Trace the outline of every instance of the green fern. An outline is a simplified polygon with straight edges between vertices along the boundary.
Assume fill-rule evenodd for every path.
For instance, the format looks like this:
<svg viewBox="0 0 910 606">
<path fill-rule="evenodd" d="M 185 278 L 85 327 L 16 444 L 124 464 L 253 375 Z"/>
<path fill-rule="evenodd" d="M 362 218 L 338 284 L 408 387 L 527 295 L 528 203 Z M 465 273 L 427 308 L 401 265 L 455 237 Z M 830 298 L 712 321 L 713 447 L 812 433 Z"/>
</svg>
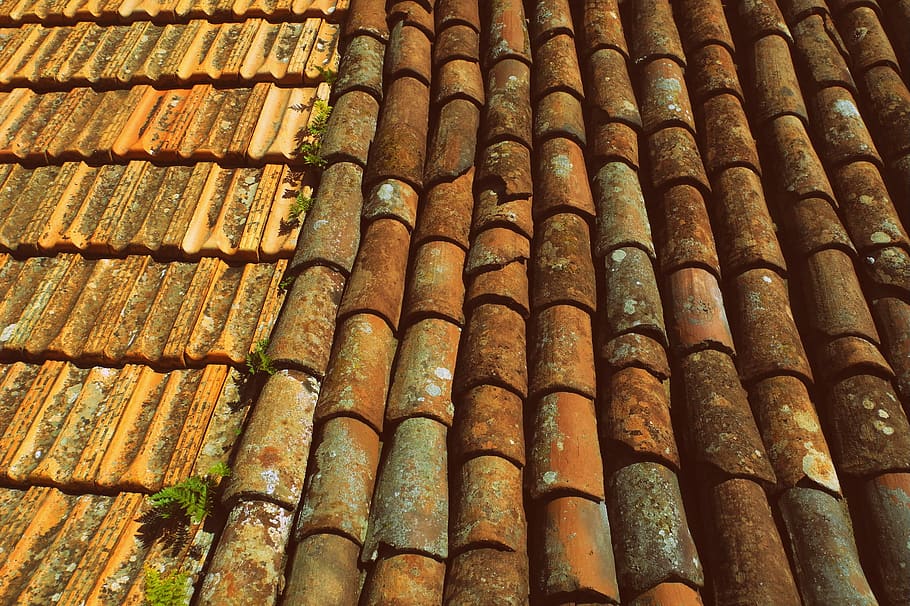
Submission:
<svg viewBox="0 0 910 606">
<path fill-rule="evenodd" d="M 306 165 L 323 168 L 327 162 L 320 156 L 322 141 L 326 132 L 332 108 L 325 100 L 317 99 L 314 103 L 311 113 L 311 119 L 299 142 L 298 153 Z"/>
<path fill-rule="evenodd" d="M 305 216 L 312 207 L 314 201 L 311 197 L 304 195 L 302 190 L 298 191 L 297 195 L 289 210 L 288 224 L 295 225 L 300 223 L 301 218 Z"/>
<path fill-rule="evenodd" d="M 267 353 L 268 343 L 268 339 L 261 339 L 256 345 L 252 351 L 248 354 L 246 362 L 250 375 L 255 375 L 260 373 L 264 373 L 271 376 L 277 371 L 272 360 Z"/>
<path fill-rule="evenodd" d="M 194 523 L 200 523 L 212 509 L 211 482 L 205 479 L 195 477 L 191 477 L 178 484 L 163 489 L 148 498 L 152 507 L 159 510 L 164 518 L 172 517 L 175 513 L 183 511 Z"/>
<path fill-rule="evenodd" d="M 189 602 L 186 589 L 190 576 L 188 572 L 182 571 L 172 571 L 161 573 L 153 567 L 145 566 L 145 606 L 188 606 Z"/>
</svg>

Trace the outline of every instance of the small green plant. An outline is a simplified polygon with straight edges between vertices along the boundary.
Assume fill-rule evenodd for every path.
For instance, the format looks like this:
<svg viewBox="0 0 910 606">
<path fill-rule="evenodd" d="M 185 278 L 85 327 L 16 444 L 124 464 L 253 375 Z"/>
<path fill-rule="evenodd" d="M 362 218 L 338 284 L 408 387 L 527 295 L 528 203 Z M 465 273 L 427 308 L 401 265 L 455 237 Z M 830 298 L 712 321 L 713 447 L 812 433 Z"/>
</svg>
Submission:
<svg viewBox="0 0 910 606">
<path fill-rule="evenodd" d="M 289 210 L 288 218 L 285 222 L 288 227 L 295 227 L 300 224 L 302 218 L 308 213 L 312 206 L 314 201 L 311 197 L 304 195 L 303 190 L 298 190 L 296 197 Z"/>
<path fill-rule="evenodd" d="M 187 606 L 189 602 L 186 589 L 190 576 L 187 571 L 169 571 L 162 573 L 150 566 L 145 566 L 145 606 Z"/>
<path fill-rule="evenodd" d="M 284 276 L 278 285 L 279 292 L 287 292 L 290 288 L 294 281 L 294 276 Z"/>
<path fill-rule="evenodd" d="M 315 67 L 319 73 L 321 78 L 327 83 L 331 85 L 335 83 L 337 79 L 337 73 L 334 69 L 330 68 L 324 68 L 320 66 Z"/>
<path fill-rule="evenodd" d="M 256 343 L 253 349 L 248 355 L 246 360 L 249 374 L 254 376 L 261 373 L 269 375 L 275 374 L 276 369 L 272 360 L 267 353 L 268 344 L 268 339 L 263 339 Z"/>
<path fill-rule="evenodd" d="M 322 168 L 327 164 L 320 154 L 322 141 L 325 135 L 332 108 L 325 100 L 317 99 L 313 104 L 310 121 L 304 132 L 299 137 L 298 153 L 306 165 Z"/>
<path fill-rule="evenodd" d="M 230 469 L 223 463 L 217 463 L 211 467 L 203 477 L 192 476 L 174 485 L 166 487 L 148 497 L 149 509 L 136 520 L 141 523 L 138 534 L 143 544 L 150 545 L 157 539 L 162 538 L 167 548 L 177 547 L 186 541 L 190 524 L 199 524 L 213 511 L 215 503 L 215 489 L 220 478 L 230 475 Z"/>
</svg>

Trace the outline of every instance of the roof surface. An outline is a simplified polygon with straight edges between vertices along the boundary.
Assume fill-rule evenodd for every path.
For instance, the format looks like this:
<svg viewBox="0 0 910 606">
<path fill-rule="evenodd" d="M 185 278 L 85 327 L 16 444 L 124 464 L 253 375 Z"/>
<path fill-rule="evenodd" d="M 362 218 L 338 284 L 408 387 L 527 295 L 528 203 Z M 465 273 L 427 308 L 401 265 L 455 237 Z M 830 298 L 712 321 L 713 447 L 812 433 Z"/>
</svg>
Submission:
<svg viewBox="0 0 910 606">
<path fill-rule="evenodd" d="M 910 299 L 910 148 L 910 3 L 905 0 L 540 0 L 171 2 L 0 0 L 0 385 L 0 603 L 140 604 L 148 593 L 148 570 L 185 572 L 194 604 L 356 604 L 905 605 L 910 602 Z M 219 510 L 172 545 L 138 539 L 147 495 L 228 460 L 233 472 L 219 487 Z M 305 165 L 299 146 L 321 98 L 333 107 L 321 146 L 322 170 Z M 266 339 L 275 374 L 243 381 L 246 355 Z M 301 225 L 290 218 L 297 192 L 315 198 Z"/>
</svg>

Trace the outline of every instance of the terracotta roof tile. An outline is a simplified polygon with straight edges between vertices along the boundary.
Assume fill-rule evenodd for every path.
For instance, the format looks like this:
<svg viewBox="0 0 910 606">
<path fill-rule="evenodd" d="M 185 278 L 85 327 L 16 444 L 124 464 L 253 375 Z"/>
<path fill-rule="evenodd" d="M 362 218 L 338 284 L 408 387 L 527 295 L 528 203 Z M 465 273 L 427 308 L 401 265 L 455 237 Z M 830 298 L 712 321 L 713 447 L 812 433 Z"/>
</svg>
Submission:
<svg viewBox="0 0 910 606">
<path fill-rule="evenodd" d="M 852 67 L 860 73 L 864 72 L 874 65 L 889 64 L 896 69 L 900 68 L 893 49 L 881 24 L 876 10 L 867 6 L 853 6 L 848 9 L 844 8 L 836 10 L 839 14 L 837 19 L 841 27 L 846 45 L 850 52 L 852 61 Z"/>
<path fill-rule="evenodd" d="M 286 600 L 293 600 L 299 604 L 309 606 L 323 605 L 328 606 L 343 606 L 357 600 L 361 584 L 361 573 L 357 566 L 359 546 L 343 536 L 332 534 L 317 534 L 306 537 L 296 547 L 287 570 L 287 583 L 283 594 Z"/>
<path fill-rule="evenodd" d="M 280 556 L 291 532 L 294 513 L 267 501 L 240 501 L 231 511 L 224 529 L 225 536 L 219 541 L 199 594 L 203 603 L 238 604 L 238 596 L 243 595 L 243 599 L 274 600 L 278 594 L 283 573 L 283 560 Z M 236 562 L 241 560 L 245 562 L 244 566 L 236 566 Z"/>
<path fill-rule="evenodd" d="M 784 191 L 798 199 L 814 195 L 827 198 L 833 202 L 834 196 L 826 174 L 806 132 L 804 124 L 795 116 L 782 116 L 771 122 L 767 135 L 776 150 L 780 150 L 781 154 L 776 163 L 781 172 L 779 178 L 781 180 Z"/>
<path fill-rule="evenodd" d="M 601 432 L 609 448 L 617 448 L 620 454 L 626 449 L 649 458 L 654 457 L 670 468 L 680 469 L 680 458 L 670 417 L 670 403 L 668 386 L 648 370 L 635 367 L 624 367 L 609 374 L 609 388 L 601 390 L 600 403 Z"/>
<path fill-rule="evenodd" d="M 481 547 L 493 547 L 517 552 L 525 550 L 526 532 L 525 512 L 522 503 L 522 471 L 511 462 L 497 456 L 481 455 L 465 461 L 453 475 L 453 490 L 454 500 L 450 534 L 452 543 L 450 548 L 455 552 Z"/>
<path fill-rule="evenodd" d="M 828 14 L 828 7 L 824 0 L 781 0 L 778 4 L 788 23 L 796 23 L 804 19 L 809 15 L 814 13 L 821 14 Z"/>
<path fill-rule="evenodd" d="M 658 58 L 645 64 L 641 69 L 639 95 L 642 100 L 643 127 L 646 134 L 671 126 L 680 126 L 695 131 L 694 118 L 682 69 L 679 64 L 670 59 Z"/>
<path fill-rule="evenodd" d="M 370 515 L 369 529 L 361 556 L 362 562 L 369 562 L 385 555 L 386 551 L 418 553 L 441 559 L 447 557 L 449 548 L 447 531 L 449 505 L 446 466 L 446 427 L 434 420 L 423 418 L 410 418 L 400 422 L 386 446 L 388 453 L 380 470 Z M 517 503 L 520 500 L 520 482 Z"/>
<path fill-rule="evenodd" d="M 762 126 L 768 121 L 782 116 L 793 115 L 807 122 L 807 112 L 794 69 L 787 40 L 780 36 L 770 35 L 759 39 L 754 43 L 751 66 L 756 107 L 755 126 Z"/>
<path fill-rule="evenodd" d="M 532 27 L 532 42 L 536 45 L 540 43 L 542 39 L 559 34 L 567 34 L 574 37 L 574 27 L 572 19 L 571 7 L 568 0 L 558 0 L 552 3 L 541 0 L 537 4 L 533 12 L 533 18 L 530 22 Z"/>
<path fill-rule="evenodd" d="M 629 331 L 646 335 L 666 346 L 668 343 L 661 302 L 651 258 L 641 249 L 633 247 L 615 249 L 605 256 L 605 280 L 604 285 L 607 292 L 604 308 L 605 316 L 604 335 L 609 338 Z"/>
<path fill-rule="evenodd" d="M 650 224 L 638 175 L 632 167 L 622 162 L 606 162 L 592 177 L 592 187 L 597 205 L 597 237 L 595 243 L 595 251 L 598 256 L 603 256 L 616 248 L 624 246 L 638 246 L 647 252 L 652 258 L 656 257 L 653 244 Z"/>
<path fill-rule="evenodd" d="M 533 278 L 537 286 L 531 293 L 532 306 L 537 309 L 556 304 L 574 304 L 591 313 L 596 307 L 596 290 L 594 266 L 591 259 L 589 228 L 584 219 L 573 213 L 559 213 L 538 221 L 538 234 L 533 252 Z"/>
<path fill-rule="evenodd" d="M 494 600 L 506 606 L 518 606 L 528 602 L 529 588 L 528 560 L 526 552 L 515 552 L 486 547 L 463 552 L 452 557 L 448 566 L 444 599 L 445 603 L 469 605 Z"/>
<path fill-rule="evenodd" d="M 534 136 L 536 140 L 545 140 L 554 137 L 569 137 L 583 146 L 586 142 L 586 136 L 581 101 L 571 93 L 563 91 L 553 91 L 542 98 L 538 104 L 534 125 Z"/>
<path fill-rule="evenodd" d="M 792 43 L 792 37 L 782 14 L 775 0 L 757 0 L 755 1 L 737 3 L 737 16 L 744 35 L 751 41 L 771 35 L 778 35 Z"/>
<path fill-rule="evenodd" d="M 507 58 L 517 59 L 531 64 L 531 53 L 529 37 L 523 5 L 516 0 L 491 0 L 484 8 L 483 15 L 491 27 L 483 30 L 486 51 L 485 62 L 488 68 L 492 68 L 495 63 Z"/>
<path fill-rule="evenodd" d="M 787 213 L 787 219 L 793 223 L 793 236 L 790 240 L 793 247 L 802 255 L 807 256 L 823 249 L 838 249 L 848 254 L 853 254 L 855 250 L 851 241 L 829 200 L 815 197 L 810 197 L 796 202 Z"/>
<path fill-rule="evenodd" d="M 758 426 L 768 447 L 767 451 L 779 483 L 788 488 L 806 485 L 806 481 L 837 494 L 842 490 L 815 408 L 804 383 L 799 378 L 788 376 L 774 376 L 755 382 L 749 389 L 750 399 Z"/>
<path fill-rule="evenodd" d="M 459 247 L 447 241 L 430 241 L 417 248 L 414 254 L 414 267 L 411 281 L 406 289 L 404 308 L 405 322 L 409 322 L 415 318 L 426 316 L 440 316 L 460 326 L 465 322 L 463 308 L 465 288 L 461 278 L 465 259 L 465 252 Z"/>
<path fill-rule="evenodd" d="M 313 468 L 310 474 L 295 531 L 298 540 L 306 544 L 307 538 L 322 533 L 340 534 L 361 546 L 366 536 L 370 505 L 379 461 L 380 443 L 378 434 L 370 427 L 356 419 L 345 417 L 335 417 L 324 422 L 316 439 L 316 446 L 313 450 L 312 462 Z"/>
<path fill-rule="evenodd" d="M 540 397 L 534 405 L 535 413 L 531 421 L 534 429 L 526 479 L 531 499 L 552 498 L 558 494 L 567 492 L 583 496 L 589 499 L 600 500 L 604 498 L 604 479 L 596 423 L 594 401 L 576 393 L 556 392 Z"/>
<path fill-rule="evenodd" d="M 706 505 L 713 520 L 711 532 L 714 569 L 717 576 L 713 584 L 715 599 L 720 602 L 770 603 L 784 605 L 797 605 L 801 602 L 780 536 L 772 516 L 772 512 L 761 486 L 749 480 L 736 478 L 718 482 L 707 490 Z"/>
<path fill-rule="evenodd" d="M 396 178 L 406 182 L 419 189 L 422 185 L 424 163 L 426 152 L 426 137 L 429 108 L 429 93 L 427 85 L 409 76 L 402 76 L 389 83 L 371 151 L 366 177 L 366 181 L 370 186 L 381 179 Z"/>
<path fill-rule="evenodd" d="M 631 367 L 642 368 L 662 379 L 669 377 L 670 369 L 666 351 L 663 345 L 649 337 L 636 333 L 625 333 L 604 343 L 599 350 L 599 359 L 605 362 L 609 368 L 616 370 Z"/>
<path fill-rule="evenodd" d="M 744 95 L 737 73 L 737 69 L 733 57 L 728 48 L 720 45 L 711 44 L 697 50 L 690 52 L 688 77 L 690 94 L 694 101 L 701 102 L 714 95 L 726 93 L 734 95 L 742 99 Z"/>
<path fill-rule="evenodd" d="M 846 164 L 834 173 L 834 180 L 846 225 L 850 231 L 852 241 L 861 252 L 885 244 L 906 245 L 908 237 L 877 167 L 868 162 L 861 161 Z"/>
<path fill-rule="evenodd" d="M 438 68 L 436 75 L 434 101 L 438 103 L 449 101 L 456 98 L 464 98 L 479 106 L 483 105 L 485 101 L 485 95 L 480 67 L 476 60 L 454 59 L 447 61 Z"/>
<path fill-rule="evenodd" d="M 910 132 L 910 92 L 898 73 L 889 66 L 878 66 L 870 69 L 863 77 L 864 89 L 872 110 L 872 124 L 878 129 L 880 145 L 887 155 L 898 156 L 910 151 L 906 138 Z"/>
<path fill-rule="evenodd" d="M 378 433 L 382 428 L 392 363 L 397 343 L 387 322 L 376 315 L 367 313 L 353 315 L 339 324 L 334 347 L 335 352 L 329 364 L 315 413 L 317 421 L 322 422 L 329 418 L 340 415 L 357 417 L 373 427 Z"/>
<path fill-rule="evenodd" d="M 390 3 L 387 9 L 387 20 L 394 25 L 399 21 L 403 21 L 407 25 L 415 26 L 423 30 L 429 39 L 433 40 L 435 32 L 434 16 L 432 12 L 435 0 L 399 0 Z"/>
<path fill-rule="evenodd" d="M 848 90 L 839 87 L 828 87 L 818 92 L 815 99 L 817 127 L 822 134 L 820 149 L 823 157 L 831 165 L 836 166 L 850 161 L 865 160 L 881 165 L 881 159 L 861 116 L 855 100 Z"/>
<path fill-rule="evenodd" d="M 809 74 L 809 80 L 819 89 L 830 86 L 841 86 L 855 92 L 856 86 L 846 62 L 846 49 L 831 20 L 825 13 L 811 15 L 793 25 L 793 31 L 795 35 L 797 57 L 800 63 L 805 66 Z"/>
<path fill-rule="evenodd" d="M 638 595 L 663 581 L 680 580 L 699 587 L 704 581 L 701 562 L 690 532 L 676 474 L 662 465 L 654 463 L 636 463 L 619 469 L 608 479 L 607 492 L 617 576 L 623 595 Z"/>
<path fill-rule="evenodd" d="M 897 469 L 906 469 L 910 462 L 910 424 L 889 381 L 870 375 L 858 375 L 840 380 L 831 386 L 827 404 L 827 414 L 834 431 L 829 432 L 831 445 L 842 473 L 852 475 L 866 475 Z"/>
<path fill-rule="evenodd" d="M 384 0 L 351 0 L 352 7 L 345 22 L 343 37 L 348 38 L 361 34 L 373 36 L 382 41 L 387 41 L 389 32 L 388 26 L 386 22 L 385 4 Z"/>
<path fill-rule="evenodd" d="M 584 38 L 588 53 L 599 49 L 612 48 L 620 52 L 625 56 L 629 55 L 620 15 L 618 0 L 586 0 L 583 11 Z"/>
<path fill-rule="evenodd" d="M 476 135 L 480 122 L 480 109 L 471 101 L 457 98 L 447 101 L 440 109 L 437 117 L 438 125 L 431 140 L 425 175 L 425 181 L 428 186 L 441 181 L 450 181 L 463 174 L 473 165 L 476 151 Z"/>
<path fill-rule="evenodd" d="M 794 375 L 802 378 L 809 383 L 814 379 L 790 308 L 787 283 L 775 272 L 763 269 L 756 269 L 743 272 L 734 278 L 735 308 L 737 313 L 739 366 L 740 374 L 745 382 L 751 382 L 757 379 L 781 374 Z"/>
<path fill-rule="evenodd" d="M 461 60 L 474 63 L 480 62 L 480 44 L 478 31 L 469 25 L 461 23 L 447 24 L 438 34 L 433 49 L 433 59 L 438 69 L 444 69 L 445 63 L 457 60 Z M 436 15 L 440 16 L 440 9 L 436 8 Z"/>
<path fill-rule="evenodd" d="M 707 189 L 708 181 L 703 163 L 694 138 L 690 131 L 681 127 L 673 127 L 661 128 L 647 137 L 651 166 L 651 172 L 652 182 L 655 189 L 661 190 L 674 185 L 683 183 Z"/>
<path fill-rule="evenodd" d="M 575 212 L 589 220 L 595 216 L 594 202 L 586 168 L 583 149 L 573 140 L 561 137 L 555 137 L 541 142 L 537 147 L 538 161 L 535 176 L 537 182 L 536 195 L 532 209 L 535 219 L 554 213 Z"/>
<path fill-rule="evenodd" d="M 595 112 L 596 120 L 616 120 L 624 122 L 634 127 L 641 127 L 641 119 L 627 68 L 625 55 L 611 48 L 595 50 L 587 59 L 587 68 L 589 76 L 587 80 L 587 100 L 589 105 Z"/>
<path fill-rule="evenodd" d="M 910 596 L 910 585 L 903 573 L 908 561 L 908 556 L 900 541 L 892 540 L 895 535 L 901 538 L 908 536 L 910 521 L 908 517 L 907 499 L 910 494 L 909 476 L 905 473 L 882 474 L 867 481 L 863 487 L 864 499 L 868 505 L 871 525 L 878 556 L 872 566 L 880 576 L 882 580 L 879 591 L 882 600 L 892 600 L 898 602 Z"/>
<path fill-rule="evenodd" d="M 592 120 L 589 152 L 589 156 L 594 162 L 601 163 L 613 161 L 621 161 L 636 169 L 639 167 L 639 150 L 638 133 L 631 127 L 624 123 L 606 121 L 594 116 Z"/>
<path fill-rule="evenodd" d="M 524 261 L 512 261 L 500 267 L 488 268 L 480 273 L 475 274 L 469 282 L 465 296 L 464 306 L 466 310 L 484 302 L 504 304 L 516 310 L 525 318 L 530 317 L 529 285 L 527 268 Z"/>
<path fill-rule="evenodd" d="M 417 321 L 405 330 L 397 355 L 398 360 L 389 395 L 386 418 L 389 423 L 396 423 L 410 417 L 429 417 L 451 427 L 454 410 L 451 392 L 461 331 L 459 327 L 445 320 L 434 318 L 428 318 Z"/>
<path fill-rule="evenodd" d="M 530 148 L 531 142 L 530 68 L 526 63 L 509 57 L 496 63 L 489 71 L 486 78 L 486 103 L 483 122 L 482 135 L 485 142 L 489 143 L 506 138 L 516 141 Z"/>
<path fill-rule="evenodd" d="M 629 36 L 632 48 L 632 58 L 636 66 L 663 57 L 671 59 L 685 67 L 686 59 L 675 23 L 673 19 L 671 4 L 668 0 L 647 0 L 636 4 L 631 16 L 632 27 Z"/>
<path fill-rule="evenodd" d="M 461 351 L 463 369 L 460 373 L 462 382 L 456 386 L 461 391 L 480 385 L 488 384 L 507 388 L 524 397 L 527 393 L 528 376 L 525 355 L 526 349 L 525 322 L 519 313 L 509 308 L 498 304 L 484 303 L 474 308 L 467 324 L 466 336 Z"/>
<path fill-rule="evenodd" d="M 872 309 L 883 338 L 882 347 L 883 352 L 893 368 L 895 375 L 895 386 L 902 397 L 906 397 L 910 388 L 910 375 L 907 375 L 910 371 L 903 353 L 909 345 L 904 327 L 909 319 L 910 309 L 903 300 L 893 297 L 882 297 L 873 302 Z"/>
<path fill-rule="evenodd" d="M 742 167 L 732 167 L 721 172 L 712 179 L 714 190 L 714 227 L 720 255 L 725 274 L 734 275 L 752 267 L 769 267 L 782 274 L 786 272 L 786 262 L 776 234 L 776 227 L 770 215 L 759 176 L 750 169 Z"/>
<path fill-rule="evenodd" d="M 472 192 L 475 170 L 472 168 L 451 182 L 438 183 L 430 187 L 424 198 L 413 237 L 415 244 L 420 244 L 429 239 L 441 239 L 451 241 L 467 250 L 469 246 L 469 235 L 474 201 Z"/>
<path fill-rule="evenodd" d="M 573 391 L 593 399 L 596 392 L 591 318 L 587 312 L 571 305 L 554 305 L 536 312 L 533 330 L 533 349 L 530 353 L 531 379 L 530 394 L 534 396 L 559 391 Z"/>
<path fill-rule="evenodd" d="M 829 379 L 862 372 L 884 377 L 889 379 L 893 377 L 894 373 L 876 346 L 863 338 L 849 336 L 836 339 L 828 343 L 819 355 L 825 360 L 825 371 Z"/>
<path fill-rule="evenodd" d="M 849 335 L 861 336 L 874 343 L 879 343 L 879 337 L 864 299 L 850 259 L 845 253 L 837 250 L 823 250 L 810 255 L 806 262 L 806 274 L 804 278 L 813 313 L 812 327 L 827 338 Z"/>
<path fill-rule="evenodd" d="M 459 445 L 454 454 L 464 459 L 485 454 L 495 454 L 511 461 L 518 466 L 523 466 L 525 461 L 524 435 L 522 421 L 523 400 L 515 394 L 505 389 L 489 385 L 480 385 L 469 390 L 457 400 L 455 422 L 453 433 L 457 438 Z"/>
<path fill-rule="evenodd" d="M 542 555 L 546 558 L 539 567 L 537 584 L 543 596 L 559 596 L 564 600 L 573 596 L 588 602 L 594 600 L 603 603 L 619 603 L 619 588 L 617 583 L 606 508 L 603 501 L 598 502 L 578 497 L 560 497 L 542 504 L 540 516 L 544 526 Z"/>
<path fill-rule="evenodd" d="M 397 22 L 391 29 L 388 47 L 384 64 L 385 77 L 391 80 L 404 75 L 415 77 L 429 85 L 431 66 L 431 42 L 425 33 L 416 27 L 407 24 L 403 20 Z"/>
<path fill-rule="evenodd" d="M 584 92 L 573 36 L 565 34 L 558 34 L 540 42 L 535 48 L 535 60 L 538 64 L 533 85 L 533 94 L 535 99 L 555 90 L 564 90 L 580 97 L 584 97 Z"/>
<path fill-rule="evenodd" d="M 478 4 L 472 0 L 437 0 L 434 10 L 434 15 L 436 18 L 437 26 L 440 31 L 458 24 L 465 24 L 470 26 L 474 29 L 479 32 L 481 28 Z"/>
<path fill-rule="evenodd" d="M 683 37 L 683 43 L 688 54 L 700 48 L 712 44 L 719 44 L 725 46 L 732 52 L 736 49 L 724 13 L 724 8 L 720 0 L 710 0 L 706 2 L 701 2 L 689 0 L 680 3 L 676 18 L 680 20 L 680 27 Z"/>
<path fill-rule="evenodd" d="M 353 90 L 336 99 L 333 114 L 335 118 L 329 117 L 330 123 L 343 121 L 352 130 L 342 129 L 330 129 L 322 141 L 320 152 L 321 156 L 325 161 L 334 163 L 341 161 L 354 162 L 362 166 L 366 165 L 376 126 L 379 107 L 375 99 L 368 94 L 358 90 Z"/>
<path fill-rule="evenodd" d="M 750 168 L 757 173 L 761 173 L 761 166 L 756 147 L 743 106 L 737 97 L 727 94 L 719 94 L 705 101 L 702 106 L 702 125 L 700 131 L 702 137 L 707 173 L 712 176 L 723 169 L 735 166 L 742 166 Z"/>
<path fill-rule="evenodd" d="M 530 243 L 526 237 L 511 229 L 503 227 L 492 227 L 477 234 L 468 253 L 465 269 L 466 276 L 472 276 L 481 271 L 493 268 L 500 268 L 511 262 L 530 259 Z"/>
<path fill-rule="evenodd" d="M 630 606 L 701 606 L 703 603 L 697 590 L 685 584 L 676 582 L 668 582 L 659 584 L 629 602 Z"/>
<path fill-rule="evenodd" d="M 394 601 L 410 600 L 414 603 L 441 603 L 446 572 L 445 564 L 429 557 L 417 554 L 401 554 L 379 560 L 366 581 L 364 589 L 363 598 L 365 604 L 384 604 Z"/>
<path fill-rule="evenodd" d="M 704 198 L 699 189 L 689 184 L 677 184 L 664 191 L 660 201 L 664 224 L 660 233 L 658 254 L 661 272 L 665 274 L 685 267 L 694 266 L 705 268 L 715 275 L 720 275 L 719 262 Z"/>
</svg>

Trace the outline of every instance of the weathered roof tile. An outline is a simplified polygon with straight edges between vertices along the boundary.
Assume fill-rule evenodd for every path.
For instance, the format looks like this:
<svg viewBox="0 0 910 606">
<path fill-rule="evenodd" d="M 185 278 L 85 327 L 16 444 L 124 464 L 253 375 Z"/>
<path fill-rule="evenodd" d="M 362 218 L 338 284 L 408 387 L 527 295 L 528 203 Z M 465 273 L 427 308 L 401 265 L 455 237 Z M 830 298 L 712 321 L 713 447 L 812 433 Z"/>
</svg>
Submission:
<svg viewBox="0 0 910 606">
<path fill-rule="evenodd" d="M 538 234 L 533 252 L 532 268 L 536 286 L 531 293 L 532 306 L 537 309 L 556 304 L 574 304 L 592 313 L 596 306 L 596 290 L 594 266 L 591 259 L 589 228 L 584 219 L 573 213 L 559 213 L 548 217 L 538 222 Z"/>
<path fill-rule="evenodd" d="M 285 599 L 307 606 L 323 605 L 328 606 L 341 606 L 357 601 L 360 588 L 361 573 L 357 564 L 360 549 L 357 544 L 343 536 L 334 534 L 316 534 L 307 537 L 299 543 L 294 551 L 287 569 L 287 584 L 284 591 Z"/>
<path fill-rule="evenodd" d="M 634 247 L 616 248 L 605 256 L 605 276 L 604 285 L 607 292 L 603 307 L 605 314 L 604 336 L 610 338 L 629 331 L 646 335 L 666 346 L 668 343 L 661 301 L 651 258 L 639 248 Z"/>
</svg>

